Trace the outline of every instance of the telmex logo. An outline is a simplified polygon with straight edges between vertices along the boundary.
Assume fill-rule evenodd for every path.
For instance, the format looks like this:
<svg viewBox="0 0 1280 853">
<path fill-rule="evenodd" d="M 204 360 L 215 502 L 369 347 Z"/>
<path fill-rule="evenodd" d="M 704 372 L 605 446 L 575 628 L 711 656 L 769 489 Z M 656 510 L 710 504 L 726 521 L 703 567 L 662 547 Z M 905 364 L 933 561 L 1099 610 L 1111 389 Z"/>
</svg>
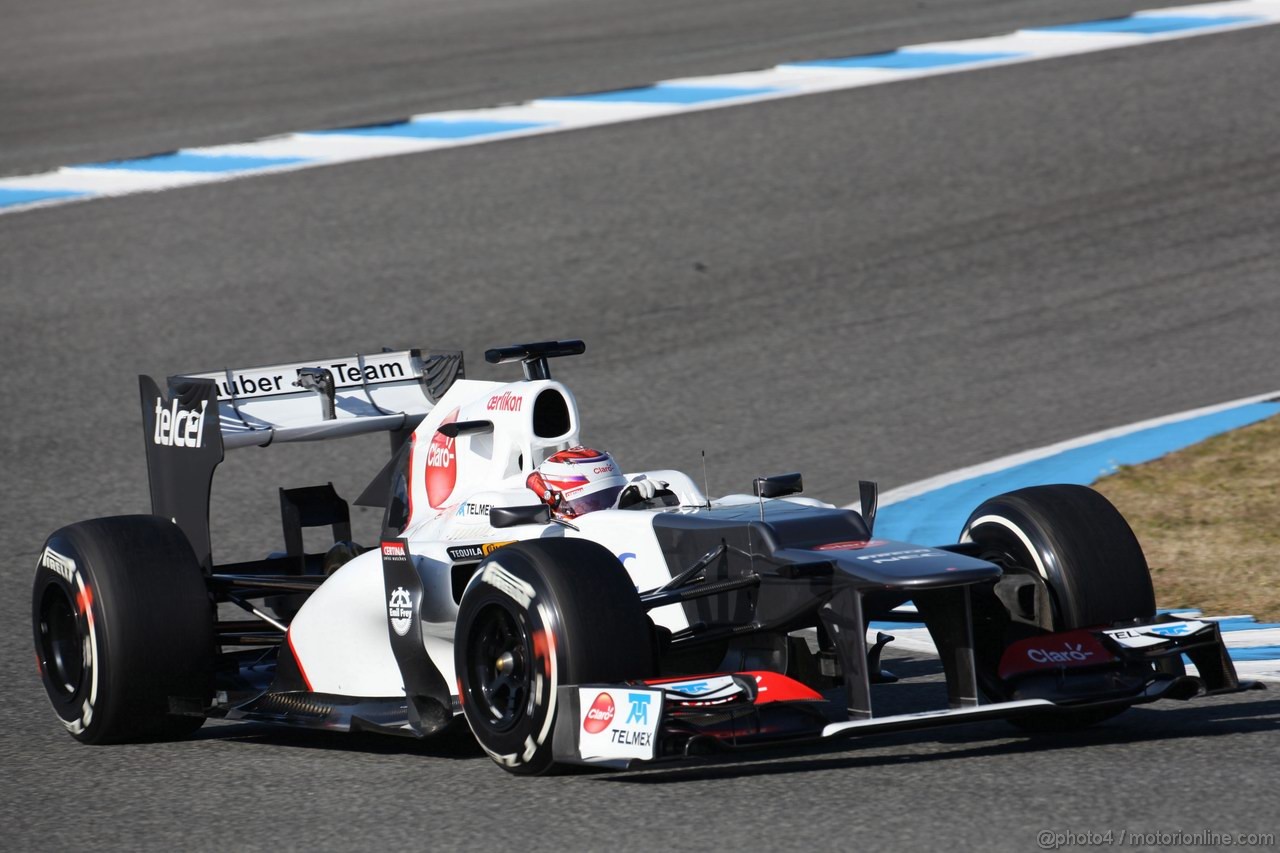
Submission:
<svg viewBox="0 0 1280 853">
<path fill-rule="evenodd" d="M 486 408 L 490 411 L 518 412 L 522 410 L 523 398 L 519 395 L 508 391 L 499 395 L 495 395 L 489 398 Z"/>
<path fill-rule="evenodd" d="M 199 412 L 181 409 L 178 398 L 173 400 L 169 409 L 165 408 L 162 399 L 156 398 L 155 404 L 153 441 L 156 445 L 165 446 L 198 448 L 202 446 L 202 439 L 208 400 L 202 400 Z"/>
<path fill-rule="evenodd" d="M 406 551 L 404 546 L 398 543 L 382 543 L 382 552 L 384 556 L 398 557 L 402 557 L 406 556 Z"/>
<path fill-rule="evenodd" d="M 606 729 L 616 714 L 614 702 L 610 694 L 606 692 L 598 694 L 592 705 L 588 710 L 583 723 L 584 730 L 589 733 L 596 734 Z"/>
</svg>

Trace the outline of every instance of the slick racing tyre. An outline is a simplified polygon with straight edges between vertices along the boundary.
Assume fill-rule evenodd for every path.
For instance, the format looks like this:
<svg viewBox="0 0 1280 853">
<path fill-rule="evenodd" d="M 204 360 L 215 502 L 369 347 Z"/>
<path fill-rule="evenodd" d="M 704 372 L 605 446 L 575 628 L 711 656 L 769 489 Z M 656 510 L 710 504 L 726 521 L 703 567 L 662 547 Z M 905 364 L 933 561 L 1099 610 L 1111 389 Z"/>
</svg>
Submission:
<svg viewBox="0 0 1280 853">
<path fill-rule="evenodd" d="M 33 621 L 36 655 L 44 685 L 57 717 L 77 740 L 93 744 L 172 739 L 191 734 L 204 723 L 203 713 L 212 699 L 214 667 L 214 612 L 197 559 L 182 531 L 173 522 L 154 516 L 125 516 L 90 520 L 61 528 L 49 537 L 37 563 L 33 591 Z"/>
<path fill-rule="evenodd" d="M 982 546 L 984 556 L 1008 569 L 1037 574 L 1049 587 L 1054 607 L 1053 629 L 1058 631 L 1154 617 L 1155 601 L 1149 570 L 1139 542 L 1121 514 L 1103 495 L 1089 488 L 1075 485 L 1047 485 L 1021 489 L 987 500 L 972 513 L 962 530 L 960 541 L 973 541 Z"/>
<path fill-rule="evenodd" d="M 464 714 L 479 743 L 496 762 L 514 774 L 537 775 L 553 769 L 552 738 L 558 706 L 556 687 L 567 684 L 625 681 L 649 677 L 654 669 L 652 629 L 630 578 L 618 560 L 601 545 L 582 539 L 548 539 L 519 542 L 499 549 L 482 563 L 462 595 L 456 628 L 455 661 Z"/>
<path fill-rule="evenodd" d="M 1149 570 L 1140 544 L 1122 515 L 1105 497 L 1090 488 L 1074 485 L 1047 485 L 1020 489 L 985 501 L 970 516 L 961 532 L 960 541 L 980 544 L 982 558 L 1001 565 L 1006 571 L 1038 577 L 1048 589 L 1054 632 L 1135 620 L 1151 621 L 1155 613 L 1155 600 Z M 1120 712 L 1124 708 L 1068 712 L 1040 717 L 1014 718 L 1015 725 L 1032 730 L 1054 730 L 1087 726 Z"/>
</svg>

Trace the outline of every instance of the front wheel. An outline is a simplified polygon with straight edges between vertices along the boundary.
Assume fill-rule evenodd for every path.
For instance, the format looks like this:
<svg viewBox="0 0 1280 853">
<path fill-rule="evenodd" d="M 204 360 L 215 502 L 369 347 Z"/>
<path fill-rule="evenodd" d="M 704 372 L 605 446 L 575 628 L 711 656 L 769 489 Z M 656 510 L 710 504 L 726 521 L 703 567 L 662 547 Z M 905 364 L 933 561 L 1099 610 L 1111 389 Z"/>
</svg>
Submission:
<svg viewBox="0 0 1280 853">
<path fill-rule="evenodd" d="M 1037 614 L 1040 624 L 1055 632 L 1137 620 L 1150 621 L 1155 616 L 1155 601 L 1149 570 L 1138 540 L 1119 511 L 1102 494 L 1083 486 L 1062 484 L 1030 487 L 1003 494 L 984 502 L 968 517 L 959 540 L 979 544 L 982 558 L 1000 565 L 1009 574 L 1027 576 L 1047 592 L 1048 613 Z M 1010 720 L 1018 727 L 1035 731 L 1083 728 L 1122 712 L 1125 708 L 1084 709 Z M 994 690 L 999 683 L 993 672 L 1008 638 L 998 624 L 985 637 L 975 636 L 982 680 Z"/>
<path fill-rule="evenodd" d="M 548 539 L 520 542 L 500 548 L 481 564 L 462 596 L 456 629 L 455 662 L 464 714 L 479 743 L 498 764 L 514 774 L 535 775 L 553 770 L 552 738 L 558 707 L 558 685 L 626 681 L 649 677 L 654 671 L 652 628 L 626 571 L 611 553 L 596 543 L 578 539 Z"/>
</svg>

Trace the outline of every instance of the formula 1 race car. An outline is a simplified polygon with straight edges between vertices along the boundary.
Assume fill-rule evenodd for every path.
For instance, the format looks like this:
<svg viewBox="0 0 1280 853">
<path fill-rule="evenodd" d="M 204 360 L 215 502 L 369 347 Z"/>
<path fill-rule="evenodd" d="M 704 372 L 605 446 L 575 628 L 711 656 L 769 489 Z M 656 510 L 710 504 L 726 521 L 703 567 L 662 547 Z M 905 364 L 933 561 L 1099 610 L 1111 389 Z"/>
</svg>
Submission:
<svg viewBox="0 0 1280 853">
<path fill-rule="evenodd" d="M 1040 486 L 994 497 L 975 509 L 955 543 L 926 547 L 874 538 L 877 487 L 860 482 L 860 512 L 803 497 L 799 474 L 757 478 L 750 493 L 709 500 L 684 473 L 667 469 L 623 476 L 649 489 L 625 489 L 614 505 L 567 520 L 528 488 L 528 478 L 545 459 L 580 443 L 574 395 L 549 375 L 548 359 L 584 353 L 580 340 L 489 349 L 489 363 L 523 362 L 524 380 L 507 383 L 466 380 L 461 352 L 394 351 L 286 365 L 169 377 L 165 391 L 146 375 L 139 378 L 153 514 L 96 519 L 67 526 L 50 535 L 37 562 L 33 596 L 34 639 L 43 681 L 56 714 L 74 737 L 89 744 L 189 736 L 209 717 L 419 737 L 439 732 L 461 714 L 489 756 L 512 773 L 536 774 L 569 764 L 619 767 L 755 746 L 1001 718 L 1031 729 L 1089 725 L 1141 702 L 1242 690 L 1215 623 L 1156 615 L 1148 567 L 1123 517 L 1099 494 L 1082 486 Z M 285 549 L 246 563 L 214 563 L 208 510 L 213 473 L 227 449 L 373 433 L 390 433 L 391 457 L 356 503 L 384 508 L 382 540 L 369 550 L 352 542 L 348 504 L 328 485 L 280 490 Z M 924 622 L 940 654 L 948 707 L 889 717 L 873 714 L 871 684 L 893 680 L 878 663 L 885 638 L 867 643 L 869 620 Z M 335 544 L 324 553 L 305 552 L 304 528 L 331 527 Z"/>
</svg>

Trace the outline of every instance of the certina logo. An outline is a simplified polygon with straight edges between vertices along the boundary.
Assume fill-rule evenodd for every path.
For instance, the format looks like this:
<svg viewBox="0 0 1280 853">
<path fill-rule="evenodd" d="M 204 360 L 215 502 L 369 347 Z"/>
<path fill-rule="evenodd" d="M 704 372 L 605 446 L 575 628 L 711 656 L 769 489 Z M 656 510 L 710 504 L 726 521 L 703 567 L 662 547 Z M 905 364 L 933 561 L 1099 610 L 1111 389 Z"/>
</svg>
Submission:
<svg viewBox="0 0 1280 853">
<path fill-rule="evenodd" d="M 156 445 L 165 446 L 198 448 L 203 446 L 202 440 L 208 401 L 203 399 L 199 412 L 181 409 L 178 398 L 173 400 L 170 408 L 166 409 L 162 399 L 156 397 L 154 417 L 153 441 Z"/>
<path fill-rule="evenodd" d="M 1027 658 L 1036 663 L 1064 663 L 1085 661 L 1094 655 L 1094 651 L 1084 651 L 1081 643 L 1073 643 L 1069 642 L 1064 642 L 1062 650 L 1031 648 L 1027 650 Z"/>
<path fill-rule="evenodd" d="M 586 713 L 583 723 L 583 728 L 587 733 L 598 734 L 608 727 L 615 715 L 615 707 L 614 702 L 610 694 L 602 691 L 596 698 Z"/>
<path fill-rule="evenodd" d="M 392 557 L 406 557 L 406 549 L 402 544 L 396 543 L 382 543 L 382 555 Z"/>
<path fill-rule="evenodd" d="M 398 587 L 391 594 L 388 605 L 388 616 L 391 626 L 398 636 L 406 636 L 411 626 L 412 618 L 412 600 L 411 595 L 405 587 Z"/>
<path fill-rule="evenodd" d="M 523 397 L 513 392 L 508 391 L 499 395 L 495 395 L 489 398 L 486 408 L 490 411 L 517 412 L 521 411 L 523 403 Z"/>
<path fill-rule="evenodd" d="M 76 569 L 76 565 L 74 560 L 55 551 L 50 547 L 46 546 L 40 558 L 39 565 L 49 569 L 63 577 L 68 583 L 72 582 Z"/>
</svg>

